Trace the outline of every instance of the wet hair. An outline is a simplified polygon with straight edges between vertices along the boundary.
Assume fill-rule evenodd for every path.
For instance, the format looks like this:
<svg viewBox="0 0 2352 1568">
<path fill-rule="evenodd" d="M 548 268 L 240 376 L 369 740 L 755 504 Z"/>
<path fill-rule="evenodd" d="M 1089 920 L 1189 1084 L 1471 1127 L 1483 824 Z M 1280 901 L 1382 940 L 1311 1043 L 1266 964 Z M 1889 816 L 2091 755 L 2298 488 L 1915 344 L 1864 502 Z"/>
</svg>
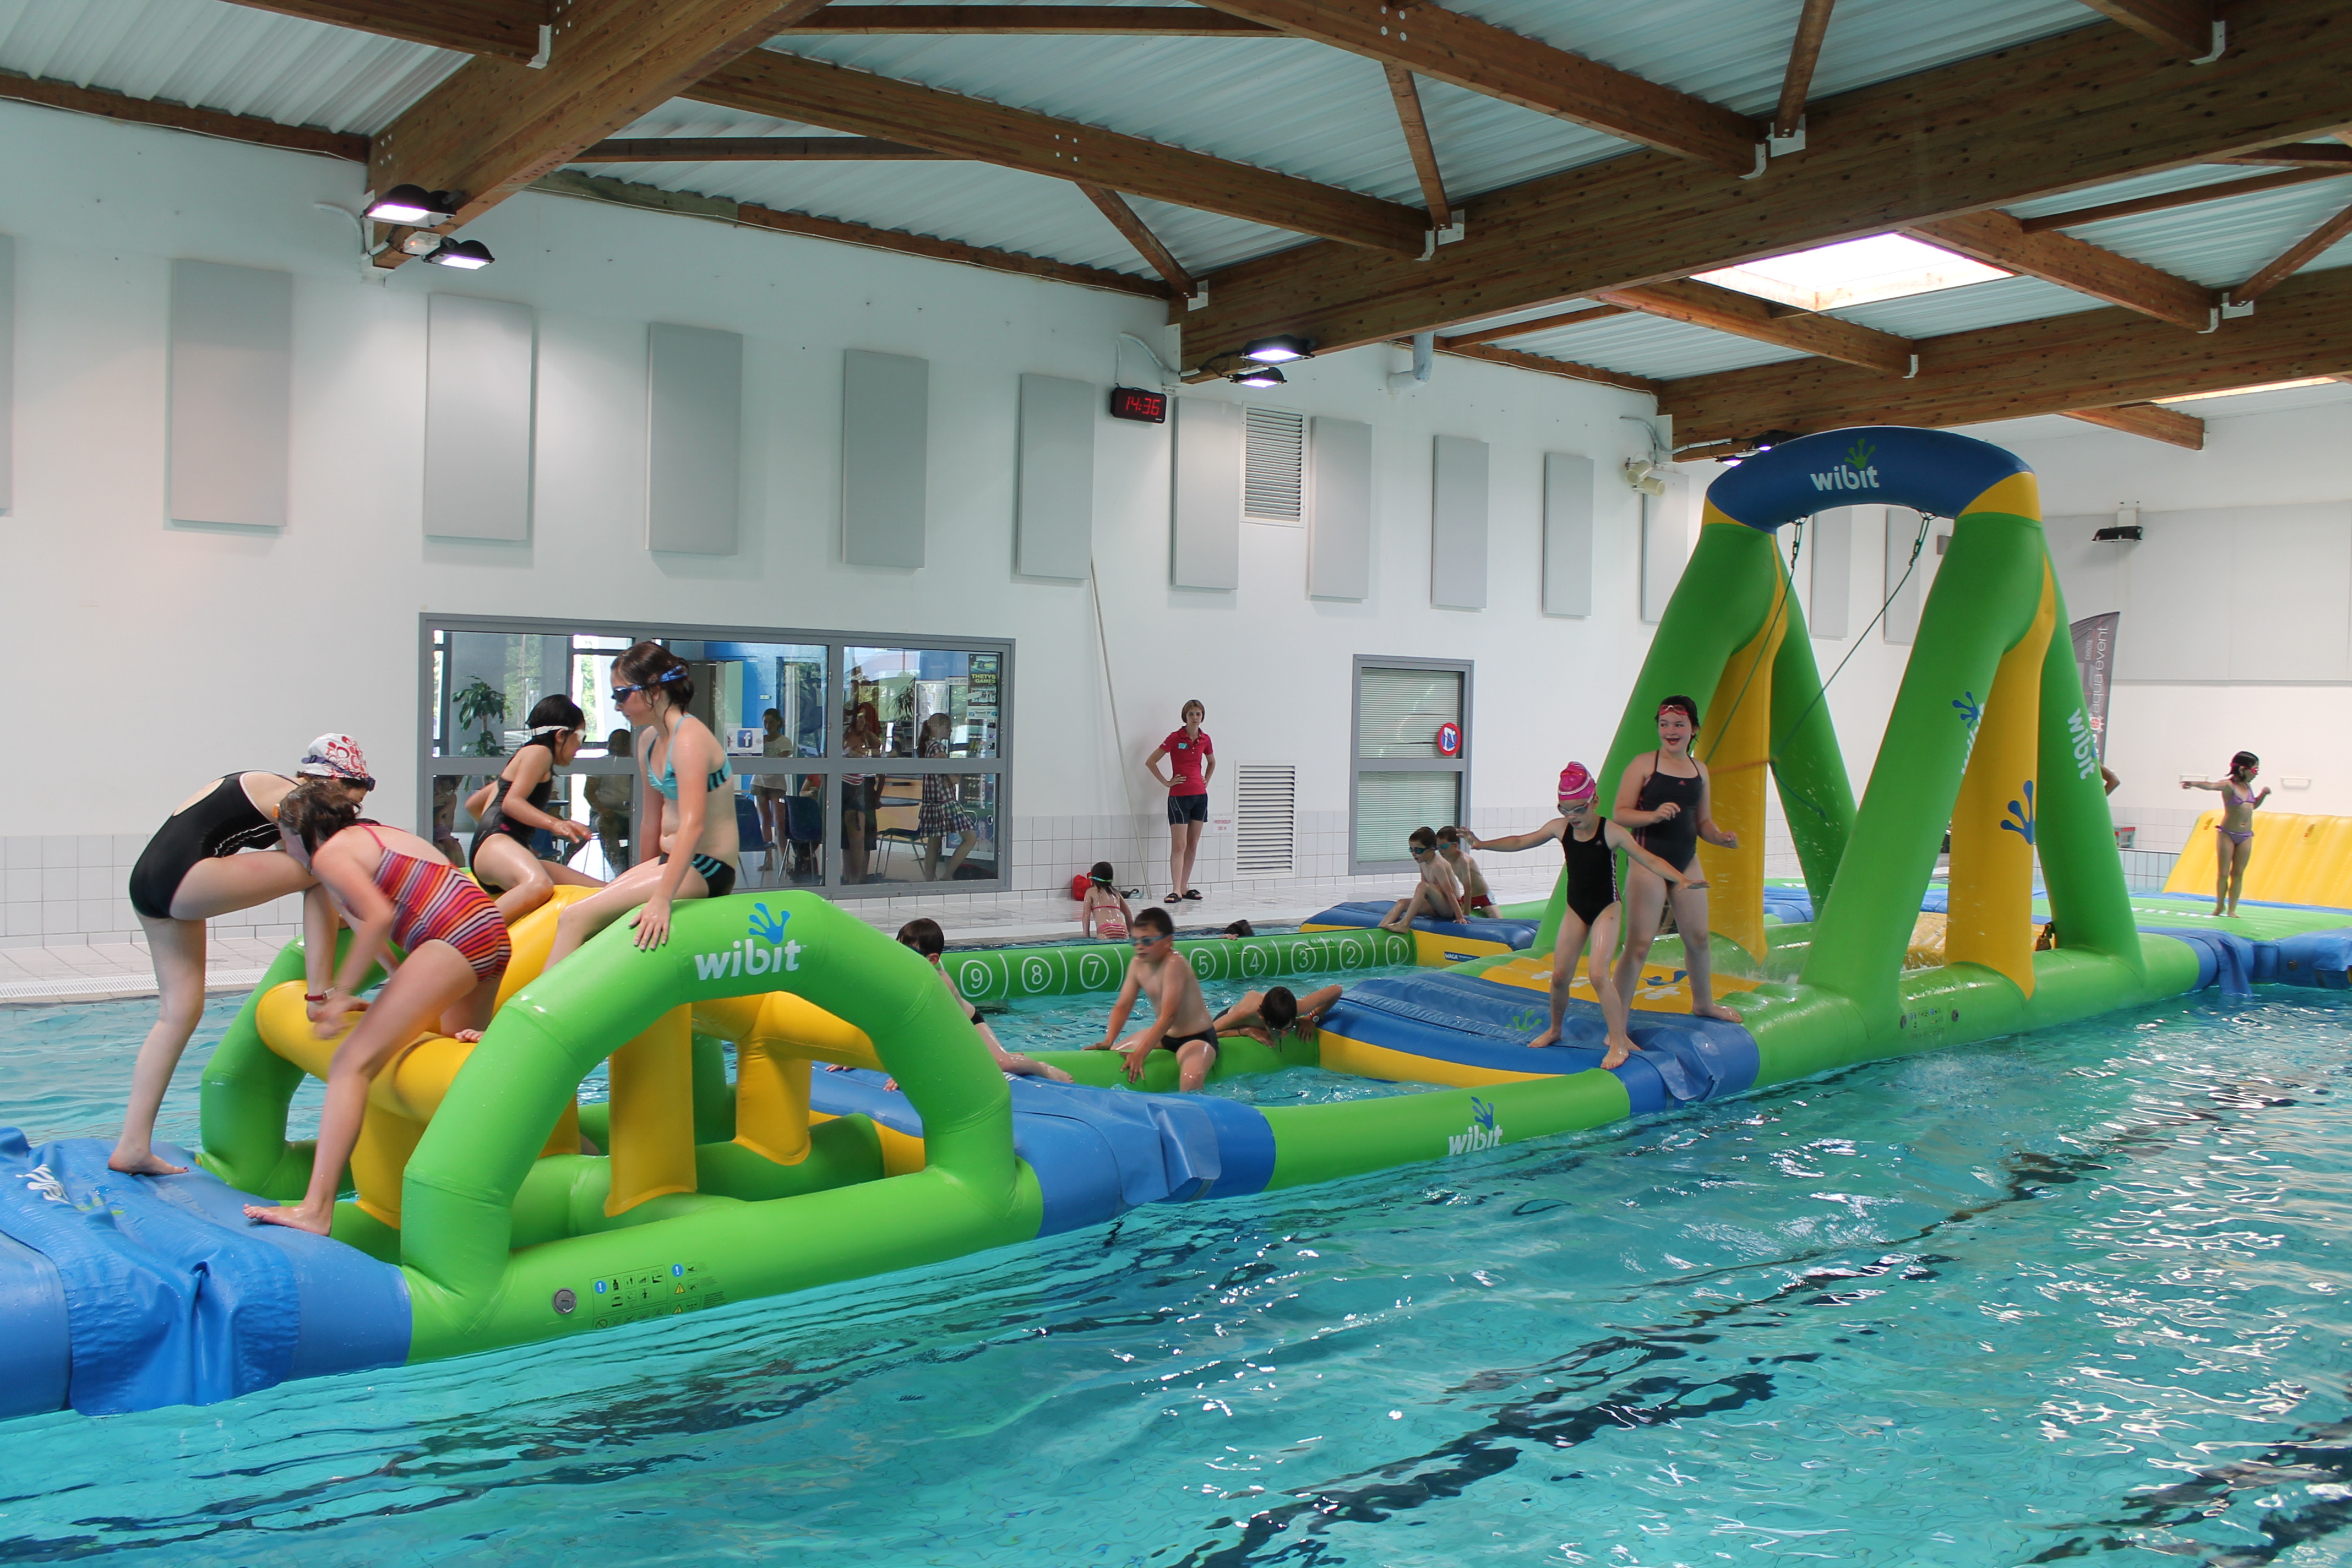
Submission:
<svg viewBox="0 0 2352 1568">
<path fill-rule="evenodd" d="M 1180 722 L 1185 714 L 1195 709 L 1200 709 L 1203 720 L 1205 720 L 1205 705 L 1198 699 L 1187 700 L 1180 710 Z"/>
<path fill-rule="evenodd" d="M 1103 860 L 1093 864 L 1088 872 L 1089 880 L 1095 884 L 1108 887 L 1115 879 L 1115 869 L 1110 862 Z"/>
<path fill-rule="evenodd" d="M 667 649 L 650 640 L 638 642 L 620 655 L 614 663 L 614 674 L 618 683 L 646 686 L 649 697 L 660 694 L 680 710 L 689 706 L 697 690 L 687 663 Z"/>
<path fill-rule="evenodd" d="M 1458 846 L 1460 839 L 1460 829 L 1453 825 L 1438 827 L 1435 836 L 1437 843 Z"/>
<path fill-rule="evenodd" d="M 2245 768 L 2259 766 L 2259 758 L 2255 753 L 2242 750 L 2234 754 L 2231 760 L 2230 771 L 2231 776 L 2236 779 Z"/>
<path fill-rule="evenodd" d="M 937 921 L 929 918 L 919 918 L 904 924 L 896 934 L 896 941 L 928 957 L 937 957 L 944 952 L 945 944 L 943 931 Z"/>
<path fill-rule="evenodd" d="M 578 704 L 567 695 L 556 693 L 542 698 L 531 710 L 527 725 L 534 735 L 543 732 L 580 730 L 584 728 L 585 715 Z"/>
<path fill-rule="evenodd" d="M 1140 911 L 1135 916 L 1132 929 L 1139 931 L 1148 930 L 1157 936 L 1172 936 L 1174 929 L 1172 920 L 1164 909 L 1154 905 Z"/>
<path fill-rule="evenodd" d="M 1432 828 L 1424 826 L 1416 828 L 1409 835 L 1408 841 L 1410 847 L 1416 849 L 1434 849 L 1438 837 Z"/>
<path fill-rule="evenodd" d="M 1700 728 L 1699 710 L 1695 700 L 1685 695 L 1676 694 L 1663 698 L 1656 708 L 1659 717 L 1670 710 L 1677 710 L 1684 713 L 1688 720 L 1694 731 Z"/>
<path fill-rule="evenodd" d="M 1253 937 L 1256 934 L 1251 923 L 1244 918 L 1234 921 L 1223 929 L 1223 934 L 1227 937 L 1237 938 L 1244 938 Z"/>
<path fill-rule="evenodd" d="M 1293 993 L 1287 987 L 1277 985 L 1267 989 L 1262 996 L 1258 1011 L 1260 1018 L 1271 1032 L 1277 1035 L 1289 1029 L 1295 1025 L 1298 1016 L 1298 1005 Z"/>
<path fill-rule="evenodd" d="M 352 799 L 342 781 L 308 776 L 280 800 L 277 819 L 280 826 L 299 839 L 308 854 L 314 854 L 325 842 L 359 821 L 360 805 Z"/>
</svg>

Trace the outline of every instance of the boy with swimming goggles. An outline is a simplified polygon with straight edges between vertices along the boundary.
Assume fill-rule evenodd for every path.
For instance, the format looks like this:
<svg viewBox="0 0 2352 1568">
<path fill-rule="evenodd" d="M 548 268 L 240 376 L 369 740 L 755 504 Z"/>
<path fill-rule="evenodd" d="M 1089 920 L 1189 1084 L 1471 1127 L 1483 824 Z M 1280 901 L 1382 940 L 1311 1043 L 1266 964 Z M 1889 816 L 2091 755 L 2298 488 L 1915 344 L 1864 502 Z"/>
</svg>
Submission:
<svg viewBox="0 0 2352 1568">
<path fill-rule="evenodd" d="M 1198 1091 L 1218 1058 L 1218 1033 L 1191 964 L 1174 952 L 1172 921 L 1165 910 L 1155 906 L 1138 912 L 1132 926 L 1134 956 L 1115 1003 L 1103 1038 L 1087 1049 L 1116 1049 L 1126 1058 L 1126 1077 L 1139 1082 L 1151 1052 L 1160 1047 L 1176 1053 L 1181 1092 Z M 1156 1016 L 1153 1024 L 1124 1040 L 1118 1037 L 1140 994 L 1150 995 Z"/>
</svg>

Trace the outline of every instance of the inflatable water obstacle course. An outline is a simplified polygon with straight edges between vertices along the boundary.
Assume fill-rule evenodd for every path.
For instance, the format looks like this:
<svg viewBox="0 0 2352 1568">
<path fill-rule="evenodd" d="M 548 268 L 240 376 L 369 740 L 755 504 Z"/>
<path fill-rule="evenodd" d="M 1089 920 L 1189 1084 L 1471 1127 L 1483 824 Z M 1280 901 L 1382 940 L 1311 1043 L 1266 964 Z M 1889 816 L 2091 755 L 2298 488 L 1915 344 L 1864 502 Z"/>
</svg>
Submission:
<svg viewBox="0 0 2352 1568">
<path fill-rule="evenodd" d="M 1999 447 L 1937 432 L 1871 427 L 1792 440 L 1715 481 L 1697 547 L 1664 618 L 1600 776 L 1612 781 L 1651 738 L 1659 697 L 1703 692 L 1716 815 L 1742 847 L 1705 847 L 1718 992 L 1744 1013 L 1739 1026 L 1690 1017 L 1677 938 L 1660 940 L 1632 1001 L 1636 1056 L 1602 1071 L 1598 1008 L 1577 1003 L 1562 1044 L 1527 1048 L 1546 1020 L 1549 955 L 1565 890 L 1527 918 L 1391 934 L 1346 906 L 1291 934 L 1179 944 L 1203 979 L 1234 987 L 1419 963 L 1351 986 L 1313 1043 L 1226 1039 L 1217 1079 L 1307 1067 L 1432 1089 L 1307 1106 L 1176 1093 L 1162 1053 L 1133 1089 L 1109 1053 L 1044 1053 L 1080 1083 L 1006 1082 L 924 960 L 813 894 L 748 894 L 678 906 L 667 946 L 644 953 L 618 924 L 543 974 L 559 900 L 516 924 L 516 954 L 495 1018 L 478 1044 L 420 1037 L 376 1080 L 331 1239 L 243 1222 L 241 1202 L 300 1193 L 311 1149 L 288 1138 L 290 1101 L 332 1055 L 302 1021 L 300 947 L 289 945 L 220 1040 L 203 1076 L 201 1170 L 158 1180 L 108 1173 L 104 1142 L 0 1141 L 0 1414 L 118 1411 L 223 1399 L 277 1383 L 549 1341 L 919 1266 L 1102 1223 L 1142 1204 L 1244 1196 L 1579 1131 L 1880 1058 L 2046 1027 L 2210 985 L 2345 984 L 2352 930 L 2349 826 L 2259 824 L 2254 862 L 2306 897 L 2215 921 L 2191 893 L 2126 894 L 2030 470 Z M 1817 509 L 1830 489 L 1956 519 L 1865 795 L 1852 794 L 1775 530 Z M 1115 990 L 1129 951 L 1078 944 L 947 956 L 950 973 L 975 1002 Z M 1768 782 L 1795 837 L 1803 886 L 1770 884 L 1761 872 Z M 583 1105 L 581 1084 L 609 1062 L 609 1099 Z M 1948 824 L 1949 879 L 1935 876 Z"/>
</svg>

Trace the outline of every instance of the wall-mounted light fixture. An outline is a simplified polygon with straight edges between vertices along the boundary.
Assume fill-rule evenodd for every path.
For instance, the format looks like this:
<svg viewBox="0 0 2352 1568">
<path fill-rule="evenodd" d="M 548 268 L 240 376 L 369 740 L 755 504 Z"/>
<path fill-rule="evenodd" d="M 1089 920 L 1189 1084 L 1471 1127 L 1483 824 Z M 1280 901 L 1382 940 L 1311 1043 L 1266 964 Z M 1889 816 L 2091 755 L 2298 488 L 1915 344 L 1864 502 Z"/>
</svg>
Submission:
<svg viewBox="0 0 2352 1568">
<path fill-rule="evenodd" d="M 429 192 L 414 184 L 400 184 L 370 202 L 365 210 L 367 217 L 388 224 L 428 226 L 447 222 L 463 204 L 462 196 L 453 192 Z"/>
<path fill-rule="evenodd" d="M 1255 340 L 1244 346 L 1240 355 L 1243 359 L 1263 364 L 1276 364 L 1312 358 L 1314 341 L 1299 336 L 1284 334 Z"/>
<path fill-rule="evenodd" d="M 495 258 L 481 242 L 470 240 L 445 240 L 436 247 L 421 258 L 425 263 L 469 270 L 482 268 L 493 264 Z"/>
<path fill-rule="evenodd" d="M 1258 365 L 1234 373 L 1229 378 L 1234 384 L 1256 388 L 1266 388 L 1286 384 L 1286 379 L 1279 370 L 1266 365 Z"/>
</svg>

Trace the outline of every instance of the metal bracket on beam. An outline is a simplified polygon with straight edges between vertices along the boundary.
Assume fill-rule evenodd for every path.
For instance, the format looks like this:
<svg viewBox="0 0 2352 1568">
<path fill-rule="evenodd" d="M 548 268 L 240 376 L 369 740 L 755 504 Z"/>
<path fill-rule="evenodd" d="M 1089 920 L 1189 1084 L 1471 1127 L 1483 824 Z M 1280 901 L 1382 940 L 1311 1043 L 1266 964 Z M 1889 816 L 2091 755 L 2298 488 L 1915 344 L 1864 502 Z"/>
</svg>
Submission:
<svg viewBox="0 0 2352 1568">
<path fill-rule="evenodd" d="M 2216 20 L 2211 23 L 2210 52 L 2200 57 L 2192 58 L 2188 63 L 2200 66 L 2213 63 L 2219 60 L 2226 51 L 2227 35 L 2227 23 L 2221 20 Z"/>
<path fill-rule="evenodd" d="M 1806 147 L 1806 130 L 1807 117 L 1801 115 L 1794 130 L 1785 135 L 1775 126 L 1766 144 L 1769 157 L 1779 157 L 1804 151 Z"/>
<path fill-rule="evenodd" d="M 1195 293 L 1184 297 L 1185 307 L 1188 311 L 1202 310 L 1209 304 L 1210 291 L 1206 283 L 1200 283 Z"/>
<path fill-rule="evenodd" d="M 1430 260 L 1439 246 L 1458 242 L 1464 237 L 1467 219 L 1457 212 L 1452 224 L 1443 228 L 1433 227 L 1425 230 L 1424 249 L 1417 259 L 1423 261 Z"/>
<path fill-rule="evenodd" d="M 552 25 L 543 23 L 539 26 L 539 47 L 536 55 L 525 63 L 528 68 L 540 69 L 547 66 L 551 57 Z"/>
<path fill-rule="evenodd" d="M 1765 172 L 1773 146 L 1769 140 L 1759 141 L 1755 145 L 1756 156 L 1755 165 L 1751 171 L 1738 177 L 1743 180 L 1751 180 L 1759 176 Z"/>
<path fill-rule="evenodd" d="M 2256 307 L 2256 301 L 2236 302 L 2225 297 L 2218 309 L 2220 320 L 2233 320 L 2245 318 L 2254 313 Z"/>
<path fill-rule="evenodd" d="M 1919 356 L 1916 353 L 1913 353 L 1908 355 L 1909 367 L 1902 379 L 1911 379 L 1916 378 L 1919 371 Z"/>
</svg>

